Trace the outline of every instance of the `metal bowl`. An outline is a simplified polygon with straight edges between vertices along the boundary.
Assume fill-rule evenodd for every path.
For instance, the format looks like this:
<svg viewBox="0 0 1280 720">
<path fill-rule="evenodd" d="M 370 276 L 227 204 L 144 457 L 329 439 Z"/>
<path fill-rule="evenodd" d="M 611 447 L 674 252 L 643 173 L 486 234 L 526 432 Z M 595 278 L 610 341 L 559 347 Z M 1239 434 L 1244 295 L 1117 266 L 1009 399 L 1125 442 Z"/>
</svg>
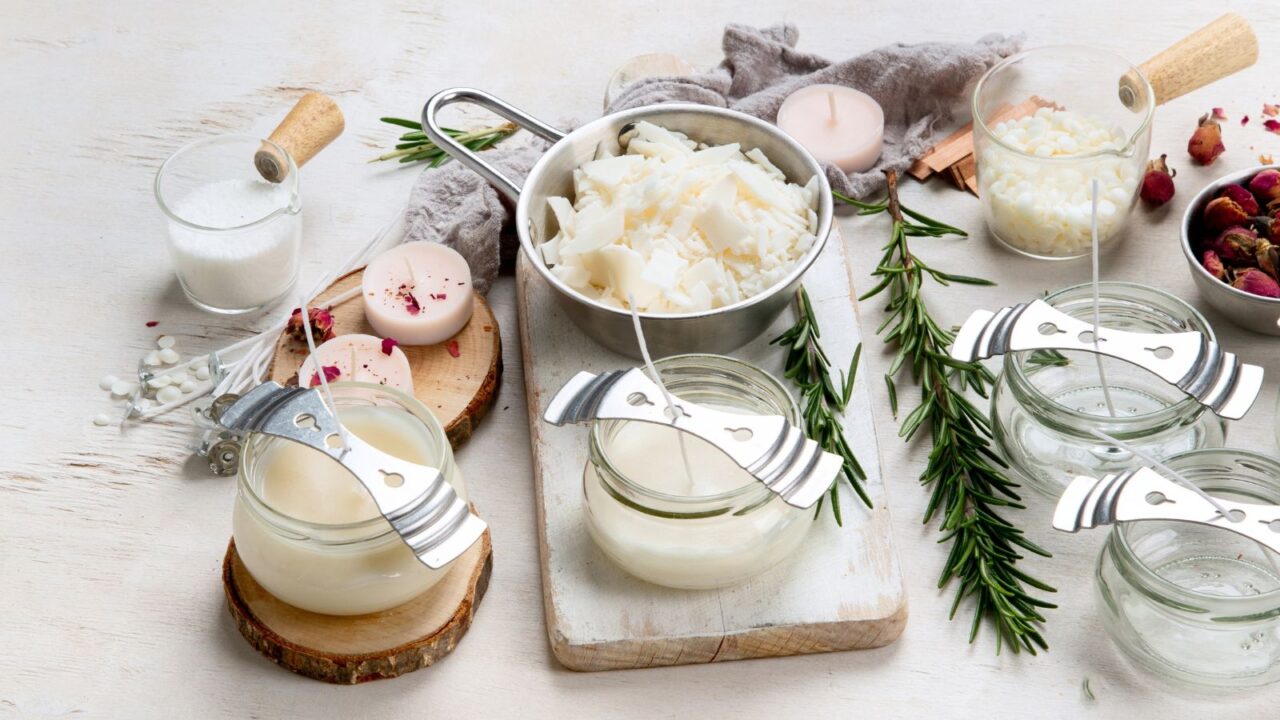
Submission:
<svg viewBox="0 0 1280 720">
<path fill-rule="evenodd" d="M 1181 232 L 1181 245 L 1192 275 L 1201 296 L 1207 303 L 1240 327 L 1259 333 L 1280 336 L 1280 299 L 1266 298 L 1239 290 L 1215 278 L 1203 267 L 1192 246 L 1192 235 L 1199 230 L 1198 219 L 1205 206 L 1225 186 L 1231 184 L 1242 184 L 1258 172 L 1267 169 L 1280 169 L 1280 165 L 1261 165 L 1224 176 L 1210 183 L 1199 192 L 1189 204 L 1183 218 Z"/>
<path fill-rule="evenodd" d="M 819 179 L 818 225 L 815 242 L 782 280 L 763 292 L 734 304 L 703 312 L 671 314 L 639 313 L 647 344 L 655 356 L 689 353 L 726 353 L 743 346 L 764 332 L 793 299 L 802 277 L 825 246 L 832 223 L 832 200 L 829 185 L 820 164 L 798 143 L 769 123 L 731 110 L 691 104 L 667 104 L 637 108 L 605 116 L 566 134 L 479 90 L 460 88 L 437 92 L 423 109 L 423 127 L 429 139 L 485 178 L 516 204 L 516 228 L 526 260 L 551 287 L 563 312 L 588 335 L 612 350 L 635 358 L 640 356 L 629 312 L 587 298 L 557 279 L 543 261 L 537 245 L 553 236 L 558 228 L 546 200 L 552 196 L 573 196 L 573 170 L 593 159 L 600 148 L 620 152 L 619 135 L 642 119 L 709 144 L 739 143 L 746 149 L 757 147 L 793 182 L 803 185 L 816 175 Z M 522 188 L 443 132 L 436 119 L 439 109 L 458 100 L 481 105 L 554 143 L 531 170 Z"/>
</svg>

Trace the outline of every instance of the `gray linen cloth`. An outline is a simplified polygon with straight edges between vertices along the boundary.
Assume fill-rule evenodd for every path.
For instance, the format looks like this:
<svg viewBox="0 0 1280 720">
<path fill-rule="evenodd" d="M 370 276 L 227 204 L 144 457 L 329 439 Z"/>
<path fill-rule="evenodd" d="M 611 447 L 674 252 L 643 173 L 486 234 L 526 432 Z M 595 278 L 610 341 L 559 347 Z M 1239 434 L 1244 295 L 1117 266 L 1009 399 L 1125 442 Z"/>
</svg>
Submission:
<svg viewBox="0 0 1280 720">
<path fill-rule="evenodd" d="M 893 44 L 837 63 L 793 49 L 799 37 L 795 25 L 787 24 L 761 29 L 730 23 L 723 36 L 724 61 L 716 68 L 699 76 L 644 78 L 625 88 L 607 111 L 667 102 L 692 102 L 734 109 L 772 122 L 782 101 L 799 87 L 820 83 L 844 85 L 864 91 L 881 105 L 885 114 L 885 148 L 875 169 L 849 176 L 830 164 L 826 169 L 832 188 L 855 197 L 865 197 L 883 188 L 883 169 L 903 170 L 930 146 L 935 126 L 949 124 L 970 83 L 993 64 L 1020 49 L 1021 36 L 987 35 L 974 44 L 956 43 Z M 500 232 L 512 215 L 495 190 L 460 164 L 452 163 L 440 169 L 424 171 L 411 192 L 407 213 L 407 240 L 437 241 L 454 247 L 470 262 L 475 289 L 486 293 L 504 261 L 513 258 L 517 249 L 515 237 Z M 547 145 L 538 141 L 518 147 L 500 147 L 484 153 L 484 158 L 511 178 L 524 178 Z"/>
</svg>

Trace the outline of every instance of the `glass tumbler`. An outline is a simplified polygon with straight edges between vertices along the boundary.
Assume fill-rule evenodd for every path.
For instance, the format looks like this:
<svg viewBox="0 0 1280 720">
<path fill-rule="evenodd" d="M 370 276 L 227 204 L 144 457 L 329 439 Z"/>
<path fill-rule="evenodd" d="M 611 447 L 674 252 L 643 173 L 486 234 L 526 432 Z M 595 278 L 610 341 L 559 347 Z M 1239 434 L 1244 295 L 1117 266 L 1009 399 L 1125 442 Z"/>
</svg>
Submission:
<svg viewBox="0 0 1280 720">
<path fill-rule="evenodd" d="M 226 314 L 249 313 L 273 305 L 290 291 L 298 274 L 301 231 L 299 172 L 286 151 L 270 141 L 243 135 L 224 135 L 195 141 L 178 150 L 159 168 L 154 185 L 156 199 L 167 220 L 168 248 L 180 284 L 190 302 L 207 311 Z M 264 144 L 272 147 L 288 160 L 288 171 L 281 183 L 271 183 L 261 178 L 254 164 L 254 155 Z"/>
<path fill-rule="evenodd" d="M 1124 58 L 1103 50 L 1080 46 L 1048 46 L 1013 55 L 993 67 L 977 82 L 972 99 L 973 133 L 979 196 L 989 230 L 998 241 L 1019 254 L 1045 259 L 1067 259 L 1089 254 L 1091 245 L 1092 181 L 1098 180 L 1098 222 L 1100 247 L 1115 240 L 1134 206 L 1149 153 L 1154 92 L 1145 77 Z"/>
</svg>

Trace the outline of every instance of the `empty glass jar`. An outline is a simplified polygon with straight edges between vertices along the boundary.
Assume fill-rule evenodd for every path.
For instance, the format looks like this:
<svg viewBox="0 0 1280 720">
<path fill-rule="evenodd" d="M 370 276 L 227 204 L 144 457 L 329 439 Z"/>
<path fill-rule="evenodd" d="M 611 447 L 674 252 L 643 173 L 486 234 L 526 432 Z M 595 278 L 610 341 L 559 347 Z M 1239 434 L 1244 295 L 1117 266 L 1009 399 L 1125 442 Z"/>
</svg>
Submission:
<svg viewBox="0 0 1280 720">
<path fill-rule="evenodd" d="M 1218 528 L 1187 522 L 1145 520 L 1117 524 L 1113 529 L 1099 557 L 1096 576 L 1099 609 L 1105 629 L 1123 651 L 1144 667 L 1181 681 L 1206 686 L 1255 686 L 1280 679 L 1280 555 L 1244 536 Z M 1165 463 L 1214 497 L 1240 502 L 1280 504 L 1280 462 L 1269 456 L 1235 449 L 1208 449 L 1176 454 Z"/>
<path fill-rule="evenodd" d="M 1148 370 L 1129 363 L 1083 351 L 1006 353 L 1003 368 L 992 394 L 991 416 L 995 441 L 1009 464 L 1034 488 L 1056 498 L 1076 475 L 1101 476 L 1143 465 L 1140 459 L 1093 434 L 1096 429 L 1157 457 L 1205 447 L 1221 447 L 1225 438 L 1225 423 L 1195 400 Z M 1215 340 L 1214 332 L 1200 313 L 1177 297 L 1151 287 L 1131 283 L 1109 282 L 1100 285 L 1100 324 L 1107 328 L 1146 333 L 1198 331 Z M 1085 322 L 1093 322 L 1092 286 L 1084 284 L 1063 289 L 1044 298 L 1049 305 Z M 1099 360 L 1105 375 L 1114 416 L 1100 380 Z"/>
<path fill-rule="evenodd" d="M 683 589 L 706 589 L 736 584 L 768 569 L 796 550 L 813 525 L 815 510 L 792 507 L 711 444 L 666 426 L 640 421 L 597 421 L 591 430 L 584 484 L 587 528 L 597 544 L 609 558 L 630 574 L 656 584 Z M 710 355 L 686 355 L 663 358 L 655 363 L 671 394 L 689 401 L 739 412 L 782 415 L 795 425 L 800 423 L 799 409 L 785 389 L 772 376 L 751 365 L 726 357 Z"/>
</svg>

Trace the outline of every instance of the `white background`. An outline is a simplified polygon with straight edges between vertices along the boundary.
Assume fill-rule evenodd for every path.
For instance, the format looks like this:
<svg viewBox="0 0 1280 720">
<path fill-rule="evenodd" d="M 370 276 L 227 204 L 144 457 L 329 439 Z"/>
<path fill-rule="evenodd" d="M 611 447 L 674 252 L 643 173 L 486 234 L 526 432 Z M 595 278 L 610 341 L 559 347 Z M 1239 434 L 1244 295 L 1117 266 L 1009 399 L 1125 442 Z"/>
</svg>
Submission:
<svg viewBox="0 0 1280 720">
<path fill-rule="evenodd" d="M 1275 716 L 1275 689 L 1207 698 L 1164 686 L 1127 665 L 1103 634 L 1093 607 L 1092 571 L 1103 532 L 1066 536 L 1048 529 L 1049 502 L 1037 496 L 1017 519 L 1056 556 L 1025 562 L 1026 569 L 1060 588 L 1047 630 L 1051 651 L 1038 657 L 994 654 L 990 633 L 967 645 L 968 620 L 946 621 L 951 592 L 933 587 L 944 556 L 933 528 L 919 525 L 926 494 L 916 483 L 923 453 L 898 441 L 880 377 L 888 360 L 870 343 L 863 379 L 874 384 L 887 490 L 910 599 L 911 621 L 898 643 L 877 651 L 597 674 L 576 674 L 559 668 L 547 649 L 537 562 L 527 425 L 510 277 L 489 296 L 502 324 L 507 370 L 497 407 L 458 460 L 494 533 L 493 582 L 469 635 L 442 664 L 401 678 L 355 687 L 332 687 L 293 675 L 260 658 L 235 632 L 224 608 L 219 568 L 229 531 L 234 480 L 208 476 L 183 448 L 192 438 L 184 415 L 121 434 L 90 424 L 95 413 L 115 410 L 95 385 L 103 373 L 128 371 L 163 330 L 190 356 L 241 337 L 266 319 L 220 319 L 187 305 L 169 268 L 150 182 L 166 155 L 190 140 L 222 132 L 267 133 L 304 88 L 334 94 L 347 116 L 347 133 L 303 170 L 306 284 L 398 211 L 416 172 L 364 162 L 396 137 L 378 115 L 415 116 L 429 93 L 450 85 L 480 86 L 550 121 L 595 116 L 610 71 L 636 53 L 670 51 L 703 66 L 717 62 L 723 23 L 797 22 L 801 49 L 840 58 L 889 42 L 975 39 L 986 32 L 1027 32 L 1029 45 L 1076 41 L 1108 46 L 1138 62 L 1232 6 L 1252 21 L 1263 46 L 1258 66 L 1158 110 L 1152 152 L 1167 152 L 1179 171 L 1177 197 L 1164 211 L 1136 213 L 1128 240 L 1106 260 L 1107 277 L 1149 282 L 1195 300 L 1176 234 L 1183 205 L 1205 180 L 1280 152 L 1280 138 L 1260 130 L 1261 103 L 1280 100 L 1275 48 L 1280 38 L 1280 6 L 1263 0 L 1234 3 L 1091 0 L 1067 2 L 631 2 L 175 3 L 0 3 L 0 244 L 0 307 L 4 320 L 0 373 L 8 389 L 0 414 L 0 712 L 22 717 L 676 717 L 1154 717 Z M 1087 278 L 1087 263 L 1045 264 L 1013 257 L 986 238 L 975 200 L 938 181 L 924 187 L 907 181 L 905 203 L 973 231 L 971 240 L 916 240 L 914 249 L 939 267 L 999 280 L 998 289 L 929 289 L 942 322 L 959 322 L 977 305 L 992 308 Z M 1271 379 L 1255 411 L 1231 428 L 1231 444 L 1273 451 L 1273 410 L 1280 369 L 1277 340 L 1244 334 L 1206 310 L 1227 347 L 1266 367 Z M 1227 108 L 1226 153 L 1212 169 L 1190 168 L 1184 148 L 1197 116 L 1214 105 Z M 887 231 L 882 220 L 842 220 L 842 229 L 862 289 Z M 861 309 L 871 328 L 881 315 L 875 300 Z M 1087 677 L 1097 700 L 1085 701 L 1080 686 Z M 1244 112 L 1254 117 L 1247 129 L 1234 122 Z M 903 382 L 903 404 L 915 398 Z"/>
</svg>

